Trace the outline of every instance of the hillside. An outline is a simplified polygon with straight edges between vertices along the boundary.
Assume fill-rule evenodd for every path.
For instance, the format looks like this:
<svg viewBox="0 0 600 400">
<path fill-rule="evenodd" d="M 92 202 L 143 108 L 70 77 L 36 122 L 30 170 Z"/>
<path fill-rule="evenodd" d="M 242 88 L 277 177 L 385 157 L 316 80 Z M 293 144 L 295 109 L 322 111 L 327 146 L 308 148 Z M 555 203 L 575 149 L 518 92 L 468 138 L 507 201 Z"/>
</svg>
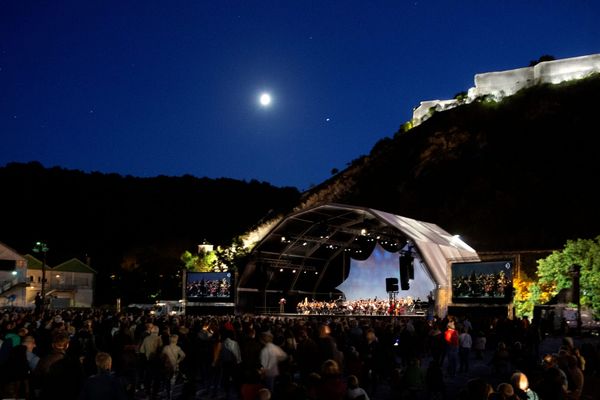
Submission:
<svg viewBox="0 0 600 400">
<path fill-rule="evenodd" d="M 595 193 L 600 173 L 598 150 L 600 135 L 597 101 L 600 91 L 600 76 L 596 75 L 583 80 L 555 85 L 543 85 L 525 89 L 497 103 L 483 100 L 438 113 L 418 127 L 382 140 L 376 144 L 369 154 L 354 161 L 350 167 L 303 195 L 299 209 L 324 202 L 337 202 L 366 206 L 438 224 L 453 234 L 459 234 L 478 251 L 560 248 L 567 239 L 593 237 L 600 233 L 600 214 Z"/>
<path fill-rule="evenodd" d="M 184 250 L 194 250 L 203 239 L 216 245 L 227 244 L 236 236 L 243 233 L 263 219 L 287 210 L 300 198 L 296 188 L 278 188 L 263 182 L 200 178 L 190 176 L 174 177 L 139 178 L 114 174 L 87 173 L 59 168 L 44 168 L 38 163 L 21 164 L 13 163 L 0 168 L 0 183 L 3 189 L 0 204 L 3 214 L 0 229 L 0 240 L 23 254 L 30 252 L 35 242 L 41 240 L 49 244 L 48 263 L 51 267 L 74 256 L 84 261 L 90 256 L 92 267 L 99 271 L 98 284 L 100 303 L 108 290 L 120 290 L 115 285 L 129 288 L 127 292 L 135 297 L 145 289 L 156 292 L 160 288 L 174 290 L 170 295 L 178 297 L 177 284 L 167 280 L 181 263 L 178 259 Z M 122 279 L 120 283 L 108 279 L 113 274 Z"/>
</svg>

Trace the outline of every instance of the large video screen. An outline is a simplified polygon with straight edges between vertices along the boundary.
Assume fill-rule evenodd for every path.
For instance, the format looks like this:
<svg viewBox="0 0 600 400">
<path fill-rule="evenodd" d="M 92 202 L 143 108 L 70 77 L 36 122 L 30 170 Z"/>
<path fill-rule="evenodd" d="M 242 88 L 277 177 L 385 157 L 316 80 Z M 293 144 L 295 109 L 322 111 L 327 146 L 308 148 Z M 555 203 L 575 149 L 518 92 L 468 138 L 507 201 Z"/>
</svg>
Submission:
<svg viewBox="0 0 600 400">
<path fill-rule="evenodd" d="M 511 261 L 494 261 L 490 262 L 453 263 L 451 268 L 452 276 L 452 298 L 453 302 L 478 302 L 499 303 L 510 302 L 512 299 L 512 290 L 513 266 Z"/>
<path fill-rule="evenodd" d="M 186 300 L 193 302 L 196 301 L 221 301 L 233 301 L 233 275 L 229 272 L 188 272 L 186 282 Z"/>
</svg>

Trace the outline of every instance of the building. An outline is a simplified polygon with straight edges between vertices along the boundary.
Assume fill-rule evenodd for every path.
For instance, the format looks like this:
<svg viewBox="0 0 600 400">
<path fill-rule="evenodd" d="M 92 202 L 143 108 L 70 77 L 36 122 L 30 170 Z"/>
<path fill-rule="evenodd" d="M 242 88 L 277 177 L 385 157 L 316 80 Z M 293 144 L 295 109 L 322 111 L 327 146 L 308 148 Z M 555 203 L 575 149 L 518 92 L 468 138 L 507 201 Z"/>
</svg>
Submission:
<svg viewBox="0 0 600 400">
<path fill-rule="evenodd" d="M 412 126 L 417 126 L 429 118 L 435 112 L 444 111 L 475 100 L 475 99 L 487 96 L 495 100 L 500 100 L 505 97 L 510 96 L 523 89 L 541 84 L 556 84 L 567 81 L 585 78 L 595 73 L 600 73 L 600 54 L 594 54 L 585 56 L 540 62 L 534 66 L 509 70 L 476 74 L 474 78 L 475 86 L 468 90 L 468 95 L 462 100 L 455 99 L 451 100 L 430 100 L 421 102 L 413 111 Z"/>
<path fill-rule="evenodd" d="M 23 307 L 34 307 L 34 300 L 36 295 L 41 292 L 43 267 L 41 261 L 30 254 L 23 256 L 5 244 L 0 243 L 0 307 L 6 306 Z M 48 303 L 51 308 L 84 307 L 91 307 L 93 303 L 96 271 L 78 259 L 74 258 L 53 267 L 46 266 L 46 285 L 45 289 Z"/>
<path fill-rule="evenodd" d="M 25 301 L 25 297 L 27 282 L 27 259 L 20 255 L 16 251 L 4 244 L 0 242 L 0 306 L 11 306 L 22 307 L 26 305 Z"/>
<path fill-rule="evenodd" d="M 48 303 L 51 308 L 86 307 L 91 307 L 94 299 L 95 275 L 98 272 L 75 257 L 52 268 L 46 266 L 46 285 L 45 289 Z M 24 256 L 28 263 L 27 276 L 27 284 L 26 303 L 29 305 L 33 304 L 36 294 L 41 291 L 42 273 L 42 262 L 30 254 Z"/>
</svg>

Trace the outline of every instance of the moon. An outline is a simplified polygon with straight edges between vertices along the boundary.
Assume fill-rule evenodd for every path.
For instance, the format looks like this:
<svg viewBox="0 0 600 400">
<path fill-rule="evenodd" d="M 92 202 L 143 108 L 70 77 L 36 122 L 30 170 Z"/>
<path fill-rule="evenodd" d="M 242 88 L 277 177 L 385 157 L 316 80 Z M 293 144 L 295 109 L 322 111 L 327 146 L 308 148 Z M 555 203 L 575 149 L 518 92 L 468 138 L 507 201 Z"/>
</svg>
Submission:
<svg viewBox="0 0 600 400">
<path fill-rule="evenodd" d="M 260 95 L 259 100 L 260 104 L 264 107 L 268 107 L 271 104 L 272 100 L 271 96 L 270 94 L 265 92 Z"/>
</svg>

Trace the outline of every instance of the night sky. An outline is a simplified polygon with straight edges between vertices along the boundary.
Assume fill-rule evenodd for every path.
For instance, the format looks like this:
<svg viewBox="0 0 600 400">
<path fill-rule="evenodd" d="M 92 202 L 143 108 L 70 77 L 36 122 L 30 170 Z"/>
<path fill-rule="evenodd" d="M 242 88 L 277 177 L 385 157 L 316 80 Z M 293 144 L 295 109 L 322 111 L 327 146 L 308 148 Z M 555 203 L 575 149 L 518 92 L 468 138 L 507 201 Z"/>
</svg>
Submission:
<svg viewBox="0 0 600 400">
<path fill-rule="evenodd" d="M 560 59 L 600 52 L 600 2 L 588 0 L 562 1 L 251 1 L 111 1 L 15 1 L 2 0 L 0 6 L 0 166 L 10 162 L 40 161 L 43 165 L 144 177 L 188 175 L 266 181 L 278 186 L 295 186 L 303 190 L 330 177 L 332 168 L 343 169 L 352 160 L 368 152 L 379 139 L 392 136 L 422 100 L 450 98 L 473 85 L 473 74 L 525 66 L 546 53 Z M 270 92 L 273 103 L 263 108 L 258 101 L 261 92 Z"/>
</svg>

